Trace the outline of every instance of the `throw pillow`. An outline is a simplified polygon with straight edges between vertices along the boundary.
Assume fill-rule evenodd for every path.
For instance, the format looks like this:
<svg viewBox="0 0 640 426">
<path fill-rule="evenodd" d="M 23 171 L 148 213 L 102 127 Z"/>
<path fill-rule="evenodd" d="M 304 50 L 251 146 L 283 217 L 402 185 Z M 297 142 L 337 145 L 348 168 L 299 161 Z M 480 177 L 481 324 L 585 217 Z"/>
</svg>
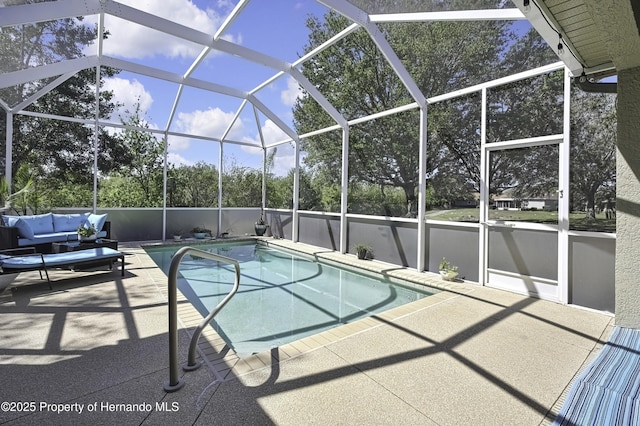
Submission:
<svg viewBox="0 0 640 426">
<path fill-rule="evenodd" d="M 34 234 L 47 234 L 54 233 L 53 222 L 53 218 L 52 213 L 45 213 L 47 214 L 33 215 L 29 215 L 21 216 L 22 220 L 29 224 Z"/>
<path fill-rule="evenodd" d="M 103 231 L 102 230 L 107 218 L 107 214 L 98 215 L 96 214 L 90 214 L 87 219 L 89 223 L 93 225 L 95 228 L 97 232 Z"/>
<path fill-rule="evenodd" d="M 57 214 L 53 213 L 53 224 L 55 232 L 73 232 L 77 230 L 79 226 L 86 222 L 89 215 L 89 213 L 75 214 Z"/>
<path fill-rule="evenodd" d="M 8 216 L 4 215 L 4 221 L 7 227 L 17 227 L 18 235 L 23 238 L 32 239 L 34 238 L 34 233 L 31 227 L 24 221 L 20 217 L 14 216 Z"/>
</svg>

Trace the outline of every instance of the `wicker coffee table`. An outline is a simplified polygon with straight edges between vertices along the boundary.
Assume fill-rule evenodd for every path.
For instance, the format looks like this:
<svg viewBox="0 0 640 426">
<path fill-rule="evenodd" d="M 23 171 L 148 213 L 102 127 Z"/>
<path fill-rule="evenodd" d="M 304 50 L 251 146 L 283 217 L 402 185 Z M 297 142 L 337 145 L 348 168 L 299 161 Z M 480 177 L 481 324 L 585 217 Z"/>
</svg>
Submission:
<svg viewBox="0 0 640 426">
<path fill-rule="evenodd" d="M 101 239 L 97 239 L 93 241 L 72 241 L 53 243 L 52 248 L 53 253 L 61 253 L 94 248 L 107 247 L 116 250 L 118 249 L 118 241 L 110 239 L 103 238 Z"/>
</svg>

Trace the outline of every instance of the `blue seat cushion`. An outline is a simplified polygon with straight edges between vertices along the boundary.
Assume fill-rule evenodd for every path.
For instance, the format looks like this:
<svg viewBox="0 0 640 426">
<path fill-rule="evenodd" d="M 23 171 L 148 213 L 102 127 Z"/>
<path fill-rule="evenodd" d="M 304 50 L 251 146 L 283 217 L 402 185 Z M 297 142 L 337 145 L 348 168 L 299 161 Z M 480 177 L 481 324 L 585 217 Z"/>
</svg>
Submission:
<svg viewBox="0 0 640 426">
<path fill-rule="evenodd" d="M 107 259 L 115 259 L 122 256 L 122 252 L 105 247 L 54 254 L 15 256 L 0 255 L 0 266 L 4 269 L 31 269 L 38 268 L 44 265 L 48 267 L 55 267 L 71 265 L 78 263 L 96 260 Z"/>
<path fill-rule="evenodd" d="M 30 238 L 18 238 L 18 246 L 23 247 L 35 245 L 40 244 L 46 244 L 56 242 L 61 242 L 77 240 L 77 232 L 71 232 L 67 233 L 62 232 L 58 233 L 37 234 Z"/>
<path fill-rule="evenodd" d="M 122 256 L 122 253 L 116 250 L 106 247 L 101 247 L 99 248 L 89 249 L 63 253 L 55 254 L 44 254 L 43 256 L 46 266 L 62 266 L 84 261 L 116 258 Z"/>
<path fill-rule="evenodd" d="M 24 247 L 31 246 L 39 244 L 44 244 L 57 242 L 76 241 L 79 239 L 76 231 L 71 232 L 61 232 L 46 234 L 35 235 L 31 238 L 18 238 L 18 247 Z M 101 231 L 97 234 L 97 238 L 106 238 L 106 231 Z"/>
<path fill-rule="evenodd" d="M 80 226 L 86 223 L 89 215 L 89 213 L 69 214 L 58 214 L 54 213 L 52 216 L 54 231 L 57 232 L 73 232 L 77 231 Z"/>
</svg>

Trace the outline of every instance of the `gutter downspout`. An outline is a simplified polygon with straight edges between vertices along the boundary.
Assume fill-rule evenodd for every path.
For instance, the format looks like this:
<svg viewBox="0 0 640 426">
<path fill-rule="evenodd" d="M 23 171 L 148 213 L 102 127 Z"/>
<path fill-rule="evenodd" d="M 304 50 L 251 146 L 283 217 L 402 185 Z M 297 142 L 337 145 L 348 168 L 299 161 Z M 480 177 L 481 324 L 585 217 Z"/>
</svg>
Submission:
<svg viewBox="0 0 640 426">
<path fill-rule="evenodd" d="M 592 93 L 608 93 L 617 94 L 617 83 L 613 82 L 601 83 L 594 83 L 587 80 L 582 81 L 582 77 L 578 78 L 575 78 L 573 82 L 575 86 L 585 92 Z"/>
</svg>

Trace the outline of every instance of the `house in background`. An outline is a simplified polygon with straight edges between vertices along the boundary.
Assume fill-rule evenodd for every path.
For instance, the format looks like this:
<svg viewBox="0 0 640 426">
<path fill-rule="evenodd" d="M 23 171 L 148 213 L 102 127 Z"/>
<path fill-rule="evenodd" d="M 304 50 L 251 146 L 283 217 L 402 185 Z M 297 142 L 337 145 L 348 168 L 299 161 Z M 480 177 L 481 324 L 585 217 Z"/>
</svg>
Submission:
<svg viewBox="0 0 640 426">
<path fill-rule="evenodd" d="M 513 198 L 505 196 L 499 196 L 494 198 L 493 206 L 498 210 L 520 210 L 522 203 L 522 199 Z"/>
<path fill-rule="evenodd" d="M 533 210 L 558 211 L 558 198 L 548 194 L 538 196 L 526 197 L 515 197 L 512 195 L 512 191 L 507 190 L 503 194 L 494 197 L 493 204 L 497 210 Z"/>
<path fill-rule="evenodd" d="M 558 211 L 558 198 L 544 197 L 546 198 L 526 198 L 522 200 L 522 210 L 534 210 Z"/>
</svg>

